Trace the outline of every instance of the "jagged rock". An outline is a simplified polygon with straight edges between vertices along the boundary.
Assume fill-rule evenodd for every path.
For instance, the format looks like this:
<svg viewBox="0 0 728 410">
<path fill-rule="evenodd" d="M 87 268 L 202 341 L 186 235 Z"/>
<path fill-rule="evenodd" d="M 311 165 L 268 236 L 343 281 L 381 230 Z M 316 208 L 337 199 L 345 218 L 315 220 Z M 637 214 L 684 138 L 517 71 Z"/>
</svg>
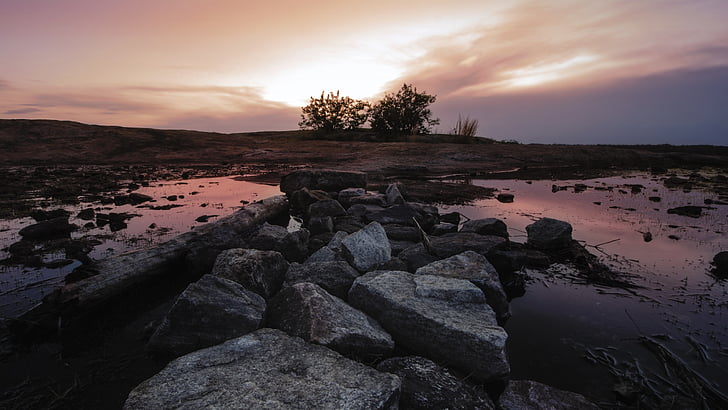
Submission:
<svg viewBox="0 0 728 410">
<path fill-rule="evenodd" d="M 414 226 L 414 222 L 413 219 L 421 215 L 413 208 L 407 205 L 396 205 L 378 212 L 369 213 L 364 216 L 369 221 L 377 222 L 383 225 L 386 224 L 396 224 L 408 226 Z"/>
<path fill-rule="evenodd" d="M 492 381 L 506 378 L 510 371 L 505 351 L 507 335 L 504 329 L 497 325 L 495 313 L 485 302 L 482 291 L 468 281 L 428 275 L 414 275 L 406 272 L 390 271 L 374 271 L 359 277 L 354 283 L 349 293 L 349 303 L 377 320 L 392 336 L 396 343 L 432 359 L 447 362 L 482 381 Z"/>
<path fill-rule="evenodd" d="M 327 245 L 319 249 L 309 256 L 309 257 L 305 262 L 306 264 L 310 263 L 331 261 L 340 260 L 345 260 L 342 251 L 341 244 L 344 238 L 348 237 L 348 233 L 344 231 L 338 231 L 333 236 Z"/>
<path fill-rule="evenodd" d="M 402 260 L 397 257 L 394 257 L 380 266 L 380 270 L 397 271 L 407 271 L 408 267 L 406 262 Z"/>
<path fill-rule="evenodd" d="M 715 255 L 712 262 L 714 266 L 713 272 L 719 276 L 728 276 L 728 251 L 722 251 Z"/>
<path fill-rule="evenodd" d="M 323 233 L 333 232 L 334 228 L 334 222 L 332 216 L 325 216 L 323 217 L 311 217 L 308 221 L 308 228 L 311 234 L 315 235 Z"/>
<path fill-rule="evenodd" d="M 287 260 L 301 262 L 308 256 L 308 249 L 309 231 L 305 229 L 301 229 L 297 231 L 290 232 L 284 227 L 277 225 L 272 225 L 266 222 L 261 225 L 257 230 L 247 241 L 249 248 L 264 250 L 272 250 L 282 253 Z"/>
<path fill-rule="evenodd" d="M 377 365 L 377 370 L 394 374 L 400 377 L 402 385 L 399 406 L 404 409 L 480 409 L 487 410 L 496 408 L 493 403 L 485 392 L 467 384 L 453 375 L 445 368 L 439 366 L 427 358 L 416 356 L 406 356 L 387 359 Z"/>
<path fill-rule="evenodd" d="M 441 222 L 441 223 L 433 225 L 430 232 L 431 235 L 438 236 L 444 235 L 450 233 L 458 233 L 458 225 L 450 223 L 445 222 Z"/>
<path fill-rule="evenodd" d="M 334 218 L 334 231 L 344 231 L 348 233 L 353 233 L 361 229 L 366 225 L 362 222 L 359 217 L 353 216 L 345 216 L 341 217 Z"/>
<path fill-rule="evenodd" d="M 413 273 L 419 268 L 437 260 L 441 259 L 441 258 L 428 252 L 422 243 L 418 243 L 401 251 L 397 256 L 401 260 L 405 263 L 407 267 L 406 270 Z"/>
<path fill-rule="evenodd" d="M 386 189 L 385 193 L 387 205 L 393 205 L 404 204 L 405 200 L 397 184 L 390 184 Z"/>
<path fill-rule="evenodd" d="M 349 198 L 349 202 L 352 206 L 358 204 L 370 206 L 375 206 L 386 207 L 388 204 L 386 195 L 382 194 L 365 194 L 365 195 L 353 197 Z"/>
<path fill-rule="evenodd" d="M 504 410 L 597 410 L 600 408 L 580 394 L 557 389 L 547 385 L 533 381 L 525 380 L 512 380 L 500 397 L 498 403 L 500 408 Z"/>
<path fill-rule="evenodd" d="M 249 249 L 234 248 L 222 251 L 218 256 L 212 270 L 212 274 L 218 276 L 235 281 L 247 289 L 267 299 L 274 295 L 281 287 L 289 264 L 280 252 Z"/>
<path fill-rule="evenodd" d="M 390 335 L 375 321 L 362 312 L 353 308 L 340 299 L 330 294 L 316 284 L 305 282 L 285 287 L 271 300 L 267 314 L 267 322 L 270 326 L 280 329 L 293 336 L 298 336 L 309 342 L 323 345 L 351 358 L 370 360 L 389 355 L 395 346 Z"/>
<path fill-rule="evenodd" d="M 331 199 L 329 195 L 325 192 L 320 190 L 310 190 L 304 187 L 291 193 L 290 198 L 290 204 L 293 209 L 301 212 L 306 211 L 311 204 L 320 201 Z"/>
<path fill-rule="evenodd" d="M 482 290 L 485 295 L 486 301 L 493 309 L 497 316 L 499 323 L 504 323 L 511 315 L 510 309 L 507 297 L 499 278 L 498 272 L 496 270 L 484 256 L 472 251 L 467 251 L 442 260 L 436 261 L 417 269 L 416 275 L 434 275 L 452 278 L 468 280 Z"/>
<path fill-rule="evenodd" d="M 528 238 L 527 243 L 535 248 L 545 250 L 552 250 L 567 247 L 572 243 L 572 226 L 566 222 L 549 218 L 543 218 L 526 227 Z"/>
<path fill-rule="evenodd" d="M 346 300 L 348 296 L 348 292 L 353 282 L 360 274 L 346 262 L 342 260 L 333 260 L 335 261 L 315 262 L 311 262 L 304 264 L 300 264 L 294 263 L 290 265 L 285 277 L 285 286 L 290 286 L 297 283 L 309 282 L 318 285 L 334 296 Z"/>
<path fill-rule="evenodd" d="M 243 286 L 230 280 L 207 274 L 196 282 L 191 284 L 179 295 L 171 309 L 150 339 L 147 346 L 149 350 L 166 355 L 179 356 L 201 348 L 208 347 L 251 332 L 258 328 L 263 318 L 266 308 L 265 300 L 260 296 L 243 288 Z"/>
<path fill-rule="evenodd" d="M 390 238 L 390 244 L 392 256 L 397 256 L 404 250 L 416 245 L 418 243 L 411 241 L 405 241 L 391 240 Z"/>
<path fill-rule="evenodd" d="M 333 217 L 346 216 L 347 212 L 338 201 L 332 199 L 328 199 L 312 203 L 308 209 L 308 215 L 313 218 L 318 217 Z"/>
<path fill-rule="evenodd" d="M 442 222 L 457 225 L 459 225 L 461 217 L 461 214 L 457 212 L 453 212 L 449 213 L 440 215 L 440 218 Z"/>
<path fill-rule="evenodd" d="M 401 381 L 396 376 L 380 372 L 342 356 L 325 347 L 313 345 L 274 329 L 260 330 L 222 344 L 188 354 L 171 362 L 159 373 L 143 382 L 130 392 L 123 409 L 202 408 L 281 409 L 295 408 L 308 409 L 397 409 Z"/>
<path fill-rule="evenodd" d="M 280 186 L 281 192 L 288 194 L 305 187 L 312 190 L 335 191 L 339 191 L 346 188 L 366 188 L 367 182 L 367 174 L 363 172 L 348 171 L 324 170 L 298 170 L 284 176 L 281 181 Z"/>
<path fill-rule="evenodd" d="M 507 239 L 509 236 L 506 224 L 502 221 L 496 218 L 485 218 L 483 219 L 471 220 L 464 223 L 461 229 L 461 232 L 472 232 L 484 235 L 491 235 L 500 236 Z"/>
<path fill-rule="evenodd" d="M 346 208 L 350 207 L 351 204 L 349 200 L 354 197 L 362 196 L 366 194 L 365 189 L 361 188 L 347 188 L 339 191 L 337 200 Z"/>
<path fill-rule="evenodd" d="M 51 219 L 43 220 L 35 224 L 24 227 L 19 231 L 19 235 L 26 240 L 46 240 L 67 237 L 69 237 L 71 232 L 77 229 L 77 225 L 69 224 L 68 220 L 68 216 L 62 216 Z"/>
<path fill-rule="evenodd" d="M 347 236 L 342 242 L 342 247 L 343 253 L 348 262 L 356 269 L 361 272 L 366 272 L 374 268 L 387 261 L 391 258 L 391 247 L 384 228 L 378 223 L 373 222 L 362 229 Z"/>
<path fill-rule="evenodd" d="M 383 226 L 385 230 L 387 237 L 392 240 L 408 241 L 413 242 L 417 242 L 421 240 L 420 233 L 417 227 L 411 226 L 407 226 L 395 224 L 389 224 Z"/>
<path fill-rule="evenodd" d="M 440 236 L 435 236 L 430 238 L 431 245 L 436 255 L 440 258 L 446 258 L 463 252 L 469 250 L 485 255 L 492 251 L 506 246 L 507 241 L 504 237 L 489 235 L 484 235 L 468 232 L 459 232 L 457 233 L 447 234 Z"/>
</svg>

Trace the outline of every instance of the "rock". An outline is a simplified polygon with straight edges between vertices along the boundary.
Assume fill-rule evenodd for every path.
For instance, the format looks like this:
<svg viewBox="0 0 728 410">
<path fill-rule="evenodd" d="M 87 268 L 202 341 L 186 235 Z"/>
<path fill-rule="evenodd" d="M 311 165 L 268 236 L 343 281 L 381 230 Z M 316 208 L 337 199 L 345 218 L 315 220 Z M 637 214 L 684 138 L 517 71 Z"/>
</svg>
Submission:
<svg viewBox="0 0 728 410">
<path fill-rule="evenodd" d="M 446 369 L 423 357 L 417 356 L 407 356 L 387 359 L 377 365 L 377 370 L 394 374 L 400 378 L 402 385 L 399 406 L 404 409 L 482 409 L 486 410 L 495 408 L 487 393 L 467 384 L 453 375 Z"/>
<path fill-rule="evenodd" d="M 350 200 L 351 198 L 366 195 L 365 189 L 361 188 L 347 188 L 339 191 L 337 199 L 343 207 L 347 208 L 351 206 Z"/>
<path fill-rule="evenodd" d="M 132 205 L 138 205 L 142 203 L 152 201 L 153 197 L 144 194 L 133 192 L 134 193 L 130 193 L 127 197 L 128 198 L 128 202 Z"/>
<path fill-rule="evenodd" d="M 349 303 L 377 320 L 393 337 L 396 343 L 431 359 L 446 362 L 484 382 L 499 380 L 508 376 L 510 370 L 505 351 L 507 332 L 497 325 L 494 312 L 485 302 L 481 291 L 468 281 L 427 275 L 414 275 L 406 272 L 390 271 L 374 271 L 359 277 L 354 283 L 349 293 Z"/>
<path fill-rule="evenodd" d="M 669 188 L 677 188 L 683 186 L 690 185 L 690 180 L 673 176 L 672 177 L 666 178 L 663 182 L 664 185 Z"/>
<path fill-rule="evenodd" d="M 309 262 L 305 264 L 300 264 L 294 263 L 290 265 L 285 277 L 285 285 L 289 286 L 299 283 L 308 282 L 313 283 L 321 287 L 331 294 L 339 298 L 346 300 L 348 296 L 348 292 L 353 282 L 360 274 L 346 262 L 342 260 L 332 260 L 334 261 L 316 262 Z"/>
<path fill-rule="evenodd" d="M 649 199 L 648 200 L 652 202 L 661 202 L 661 197 L 657 196 L 651 196 L 647 198 Z"/>
<path fill-rule="evenodd" d="M 361 272 L 366 272 L 374 268 L 387 261 L 391 258 L 391 247 L 384 228 L 378 223 L 373 222 L 362 229 L 347 236 L 342 242 L 342 247 L 343 253 L 348 262 L 356 269 Z"/>
<path fill-rule="evenodd" d="M 334 218 L 334 231 L 344 231 L 348 233 L 353 233 L 361 229 L 366 225 L 362 222 L 359 217 L 351 216 L 345 216 L 341 217 Z"/>
<path fill-rule="evenodd" d="M 381 206 L 377 205 L 353 204 L 347 209 L 348 215 L 359 216 L 363 216 L 369 213 L 378 212 L 384 210 L 385 208 Z"/>
<path fill-rule="evenodd" d="M 68 223 L 68 215 L 41 221 L 35 224 L 24 227 L 19 231 L 19 235 L 26 240 L 46 240 L 67 237 L 69 237 L 71 232 L 77 229 L 77 226 Z"/>
<path fill-rule="evenodd" d="M 398 258 L 392 258 L 387 262 L 381 265 L 380 270 L 407 271 L 408 267 L 406 262 Z"/>
<path fill-rule="evenodd" d="M 403 251 L 417 244 L 417 242 L 409 241 L 405 241 L 391 240 L 390 238 L 390 242 L 391 252 L 392 256 L 397 256 Z"/>
<path fill-rule="evenodd" d="M 258 227 L 257 231 L 248 238 L 247 243 L 249 248 L 263 250 L 272 250 L 282 253 L 287 260 L 301 262 L 308 256 L 308 247 L 309 231 L 305 229 L 290 232 L 284 227 L 277 225 L 272 225 L 266 222 Z"/>
<path fill-rule="evenodd" d="M 420 232 L 417 227 L 411 226 L 407 226 L 395 224 L 389 224 L 383 226 L 385 230 L 387 237 L 392 240 L 399 240 L 404 241 L 419 242 L 421 239 Z"/>
<path fill-rule="evenodd" d="M 377 222 L 383 225 L 386 224 L 396 224 L 408 226 L 414 226 L 414 221 L 412 221 L 420 215 L 415 209 L 407 205 L 396 205 L 378 212 L 369 213 L 365 215 L 366 219 L 369 221 Z"/>
<path fill-rule="evenodd" d="M 179 295 L 171 309 L 149 341 L 148 350 L 176 357 L 198 349 L 215 345 L 258 329 L 266 310 L 265 300 L 260 296 L 243 288 L 240 284 L 224 278 L 207 274 L 188 286 L 183 293 Z"/>
<path fill-rule="evenodd" d="M 461 217 L 461 214 L 457 212 L 451 212 L 451 213 L 440 215 L 440 218 L 442 222 L 457 225 L 459 225 Z"/>
<path fill-rule="evenodd" d="M 332 216 L 325 216 L 323 217 L 313 217 L 309 218 L 307 226 L 311 234 L 315 235 L 323 233 L 333 232 L 334 228 L 334 222 Z"/>
<path fill-rule="evenodd" d="M 95 212 L 93 208 L 87 208 L 82 210 L 78 213 L 76 217 L 83 220 L 90 221 L 95 219 Z"/>
<path fill-rule="evenodd" d="M 413 273 L 419 268 L 439 259 L 439 257 L 428 252 L 425 248 L 422 243 L 419 243 L 403 250 L 396 256 L 405 263 L 407 267 L 406 270 Z"/>
<path fill-rule="evenodd" d="M 309 207 L 307 213 L 308 217 L 331 217 L 346 216 L 347 212 L 338 201 L 332 199 L 328 199 L 312 203 Z"/>
<path fill-rule="evenodd" d="M 17 348 L 17 341 L 15 336 L 10 329 L 12 323 L 11 319 L 0 317 L 0 360 L 2 360 L 16 352 Z"/>
<path fill-rule="evenodd" d="M 347 237 L 349 233 L 342 231 L 338 231 L 333 236 L 327 245 L 319 249 L 308 257 L 305 262 L 306 264 L 310 263 L 331 261 L 340 260 L 345 260 L 343 255 L 341 246 L 343 239 Z"/>
<path fill-rule="evenodd" d="M 713 272 L 719 276 L 728 276 L 728 251 L 723 251 L 716 254 L 713 259 L 712 263 L 714 266 Z"/>
<path fill-rule="evenodd" d="M 365 195 L 353 197 L 349 198 L 349 202 L 352 206 L 358 204 L 372 206 L 386 207 L 388 204 L 386 195 L 382 194 L 365 194 Z"/>
<path fill-rule="evenodd" d="M 487 218 L 483 219 L 471 220 L 464 223 L 461 229 L 461 232 L 471 232 L 483 235 L 489 235 L 500 236 L 507 239 L 509 236 L 506 224 L 501 220 L 494 218 Z"/>
<path fill-rule="evenodd" d="M 528 238 L 527 243 L 537 249 L 548 250 L 552 250 L 567 247 L 572 243 L 572 226 L 566 222 L 549 218 L 543 218 L 526 227 Z"/>
<path fill-rule="evenodd" d="M 440 223 L 434 225 L 431 230 L 430 234 L 435 236 L 439 236 L 444 235 L 450 233 L 458 233 L 458 225 L 450 223 Z"/>
<path fill-rule="evenodd" d="M 510 203 L 514 202 L 514 194 L 508 193 L 499 193 L 496 197 L 496 198 L 499 202 L 506 203 Z"/>
<path fill-rule="evenodd" d="M 334 191 L 339 191 L 346 188 L 366 188 L 367 182 L 367 174 L 363 172 L 327 170 L 298 170 L 284 176 L 281 181 L 280 186 L 280 190 L 285 193 L 289 194 L 304 187 L 313 190 Z"/>
<path fill-rule="evenodd" d="M 222 344 L 188 354 L 171 362 L 159 373 L 143 382 L 131 391 L 124 405 L 124 409 L 206 408 L 279 409 L 297 408 L 306 409 L 396 409 L 399 397 L 400 381 L 396 376 L 380 372 L 342 356 L 322 346 L 313 345 L 274 329 L 260 330 Z"/>
<path fill-rule="evenodd" d="M 397 184 L 389 184 L 385 191 L 386 201 L 388 205 L 395 205 L 404 204 L 405 200 Z"/>
<path fill-rule="evenodd" d="M 469 250 L 485 255 L 494 250 L 506 246 L 507 241 L 504 237 L 489 235 L 484 235 L 468 232 L 459 232 L 457 233 L 447 234 L 440 236 L 431 237 L 430 241 L 436 255 L 440 258 L 446 258 L 463 252 Z"/>
<path fill-rule="evenodd" d="M 556 388 L 533 381 L 525 380 L 512 380 L 500 397 L 498 403 L 500 408 L 504 410 L 587 410 L 591 409 L 597 410 L 600 408 L 580 394 L 557 389 Z"/>
<path fill-rule="evenodd" d="M 70 216 L 70 212 L 60 208 L 58 209 L 50 210 L 46 211 L 41 209 L 35 209 L 30 212 L 30 216 L 37 222 L 45 221 L 53 219 L 66 217 L 66 219 Z"/>
<path fill-rule="evenodd" d="M 452 278 L 468 280 L 479 288 L 485 294 L 485 298 L 487 302 L 493 309 L 497 316 L 499 323 L 504 323 L 511 315 L 510 309 L 507 297 L 499 278 L 498 272 L 496 270 L 484 256 L 472 251 L 467 251 L 460 254 L 441 260 L 433 262 L 418 269 L 415 273 L 418 275 L 434 275 Z"/>
<path fill-rule="evenodd" d="M 353 308 L 340 299 L 330 294 L 316 284 L 304 282 L 285 287 L 271 300 L 267 314 L 267 323 L 271 326 L 282 330 L 292 336 L 300 337 L 309 342 L 323 345 L 348 357 L 369 361 L 389 355 L 394 348 L 394 343 L 390 335 L 375 321 L 362 312 Z"/>
<path fill-rule="evenodd" d="M 235 281 L 247 289 L 267 299 L 274 295 L 281 287 L 289 264 L 280 252 L 251 249 L 234 248 L 222 251 L 217 257 L 212 270 L 212 274 L 221 277 Z"/>
<path fill-rule="evenodd" d="M 683 216 L 686 216 L 694 218 L 698 218 L 702 215 L 702 211 L 703 207 L 697 206 L 682 206 L 680 207 L 672 208 L 667 210 L 667 214 L 675 214 Z"/>
<path fill-rule="evenodd" d="M 320 201 L 332 199 L 326 192 L 318 190 L 314 190 L 312 191 L 305 187 L 295 191 L 290 195 L 290 204 L 293 209 L 301 212 L 306 211 L 311 204 Z"/>
</svg>

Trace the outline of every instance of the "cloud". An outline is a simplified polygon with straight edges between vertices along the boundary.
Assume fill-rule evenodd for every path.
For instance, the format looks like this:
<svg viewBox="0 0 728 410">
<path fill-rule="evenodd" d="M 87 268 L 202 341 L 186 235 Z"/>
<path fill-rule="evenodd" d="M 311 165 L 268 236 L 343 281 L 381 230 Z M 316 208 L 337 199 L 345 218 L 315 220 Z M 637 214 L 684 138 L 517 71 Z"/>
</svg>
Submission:
<svg viewBox="0 0 728 410">
<path fill-rule="evenodd" d="M 42 112 L 42 110 L 36 108 L 28 107 L 30 108 L 25 108 L 9 110 L 3 112 L 3 114 L 8 115 L 14 115 L 31 114 L 35 113 Z"/>
</svg>

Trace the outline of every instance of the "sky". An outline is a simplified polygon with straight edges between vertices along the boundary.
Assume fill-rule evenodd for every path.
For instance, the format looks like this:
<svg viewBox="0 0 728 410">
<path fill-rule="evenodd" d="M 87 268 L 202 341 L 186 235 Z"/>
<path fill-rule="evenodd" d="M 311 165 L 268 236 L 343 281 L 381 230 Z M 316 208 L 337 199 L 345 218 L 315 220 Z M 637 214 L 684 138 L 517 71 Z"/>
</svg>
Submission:
<svg viewBox="0 0 728 410">
<path fill-rule="evenodd" d="M 0 0 L 0 118 L 60 119 L 96 124 L 235 132 L 297 129 L 302 106 L 323 91 L 341 91 L 342 95 L 374 101 L 408 83 L 438 97 L 431 110 L 442 122 L 432 131 L 449 133 L 460 115 L 479 120 L 478 135 L 503 140 L 545 143 L 728 144 L 728 0 L 529 0 L 493 1 L 367 0 L 270 0 L 266 1 L 200 0 Z"/>
</svg>

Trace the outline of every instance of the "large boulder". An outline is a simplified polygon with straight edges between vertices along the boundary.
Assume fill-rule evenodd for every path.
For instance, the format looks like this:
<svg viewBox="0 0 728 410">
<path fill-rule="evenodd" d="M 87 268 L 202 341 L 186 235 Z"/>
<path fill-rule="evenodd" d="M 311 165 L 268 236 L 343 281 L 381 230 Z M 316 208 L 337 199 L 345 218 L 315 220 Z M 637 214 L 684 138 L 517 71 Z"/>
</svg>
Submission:
<svg viewBox="0 0 728 410">
<path fill-rule="evenodd" d="M 204 275 L 200 280 L 191 284 L 179 295 L 171 309 L 150 339 L 147 346 L 149 350 L 166 355 L 179 356 L 201 348 L 208 347 L 251 332 L 258 328 L 263 318 L 266 308 L 265 300 L 260 296 L 243 288 L 240 284 L 227 279 L 211 275 Z"/>
<path fill-rule="evenodd" d="M 362 196 L 366 194 L 365 189 L 361 188 L 348 188 L 341 190 L 338 194 L 337 199 L 341 204 L 341 205 L 348 208 L 351 204 L 349 200 L 354 197 Z"/>
<path fill-rule="evenodd" d="M 310 190 L 304 186 L 303 188 L 293 191 L 290 196 L 290 203 L 293 210 L 300 212 L 305 212 L 312 203 L 323 200 L 331 199 L 329 195 L 325 192 L 320 190 Z"/>
<path fill-rule="evenodd" d="M 348 296 L 348 292 L 353 282 L 360 274 L 345 261 L 341 260 L 331 260 L 333 261 L 313 262 L 302 264 L 294 263 L 290 265 L 285 277 L 285 281 L 284 285 L 289 286 L 298 283 L 308 282 L 313 283 L 321 287 L 331 294 L 342 299 L 346 300 Z"/>
<path fill-rule="evenodd" d="M 526 229 L 528 238 L 527 243 L 531 246 L 537 249 L 548 250 L 553 250 L 568 247 L 572 241 L 572 226 L 566 222 L 549 218 L 543 218 L 527 226 Z"/>
<path fill-rule="evenodd" d="M 286 175 L 281 179 L 280 190 L 285 193 L 288 194 L 305 187 L 311 190 L 321 190 L 329 192 L 335 191 L 339 191 L 346 188 L 366 188 L 367 182 L 367 174 L 363 172 L 329 170 L 323 169 L 321 170 L 298 170 Z"/>
<path fill-rule="evenodd" d="M 338 231 L 333 236 L 328 243 L 328 244 L 320 248 L 309 256 L 304 263 L 308 264 L 309 263 L 323 262 L 341 260 L 345 260 L 342 251 L 342 240 L 347 237 L 348 233 L 344 231 Z"/>
<path fill-rule="evenodd" d="M 69 223 L 68 220 L 68 216 L 60 216 L 55 218 L 43 220 L 35 224 L 30 225 L 23 228 L 19 231 L 19 235 L 26 240 L 45 240 L 61 238 L 70 236 L 70 233 L 77 229 L 77 226 Z"/>
<path fill-rule="evenodd" d="M 505 238 L 509 237 L 506 224 L 502 220 L 495 218 L 486 218 L 482 219 L 470 220 L 464 223 L 461 229 L 461 232 L 472 232 L 484 235 L 491 235 L 500 236 Z"/>
<path fill-rule="evenodd" d="M 500 397 L 498 403 L 500 408 L 504 410 L 599 410 L 598 406 L 581 395 L 576 393 L 557 389 L 547 385 L 533 381 L 525 380 L 512 380 Z"/>
<path fill-rule="evenodd" d="M 390 335 L 375 321 L 362 312 L 353 308 L 339 298 L 333 296 L 314 283 L 298 283 L 284 288 L 270 301 L 267 317 L 268 325 L 282 330 L 291 335 L 300 337 L 309 342 L 326 346 L 348 357 L 365 360 L 370 360 L 390 355 L 395 345 Z"/>
<path fill-rule="evenodd" d="M 321 217 L 334 217 L 343 216 L 347 215 L 347 212 L 337 200 L 329 199 L 315 202 L 309 205 L 307 215 L 312 218 Z"/>
<path fill-rule="evenodd" d="M 374 221 L 383 225 L 388 224 L 395 224 L 409 226 L 414 226 L 414 219 L 421 215 L 414 208 L 405 204 L 397 205 L 390 207 L 378 212 L 374 212 L 366 214 L 365 217 L 368 221 Z"/>
<path fill-rule="evenodd" d="M 279 252 L 289 261 L 301 262 L 307 258 L 308 254 L 308 243 L 310 235 L 308 229 L 301 229 L 290 233 L 285 227 L 277 225 L 272 225 L 267 222 L 259 226 L 255 233 L 251 235 L 247 242 L 249 248 L 264 250 L 271 250 Z"/>
<path fill-rule="evenodd" d="M 395 224 L 389 224 L 383 226 L 387 235 L 390 240 L 395 240 L 415 242 L 419 242 L 421 239 L 421 235 L 419 229 L 413 226 L 407 226 Z"/>
<path fill-rule="evenodd" d="M 391 247 L 384 228 L 378 223 L 373 222 L 362 229 L 347 236 L 342 242 L 342 250 L 348 262 L 356 269 L 361 272 L 366 272 L 375 268 L 381 264 L 388 261 L 391 257 Z"/>
<path fill-rule="evenodd" d="M 396 343 L 431 359 L 445 362 L 485 382 L 504 379 L 508 376 L 510 369 L 505 351 L 507 332 L 497 324 L 495 313 L 486 303 L 482 291 L 469 281 L 428 275 L 416 275 L 399 271 L 374 271 L 358 278 L 354 283 L 349 293 L 349 303 L 373 317 L 392 335 Z"/>
<path fill-rule="evenodd" d="M 222 344 L 188 354 L 171 362 L 159 373 L 143 382 L 131 391 L 124 405 L 124 409 L 211 408 L 279 409 L 397 409 L 401 381 L 396 376 L 378 371 L 358 363 L 322 346 L 313 345 L 274 329 L 260 330 Z"/>
<path fill-rule="evenodd" d="M 499 323 L 504 323 L 511 315 L 510 309 L 507 297 L 499 278 L 498 272 L 484 256 L 472 251 L 467 251 L 442 260 L 436 261 L 417 269 L 416 275 L 434 275 L 452 278 L 468 280 L 482 290 L 485 295 L 487 303 L 492 307 L 497 316 Z"/>
<path fill-rule="evenodd" d="M 453 375 L 446 369 L 426 358 L 417 356 L 407 356 L 387 359 L 380 363 L 376 368 L 380 371 L 395 374 L 400 378 L 402 385 L 401 389 L 400 408 L 407 409 L 480 409 L 487 410 L 496 408 L 486 393 L 468 384 Z"/>
<path fill-rule="evenodd" d="M 221 277 L 235 281 L 247 289 L 254 292 L 267 299 L 274 295 L 280 288 L 284 280 L 289 264 L 280 252 L 272 251 L 267 251 L 252 249 L 235 248 L 222 251 L 218 256 L 212 270 L 212 274 Z"/>
<path fill-rule="evenodd" d="M 418 243 L 407 248 L 398 253 L 397 257 L 405 263 L 409 272 L 414 273 L 417 269 L 430 263 L 442 259 L 439 257 L 429 252 L 422 243 Z"/>
<path fill-rule="evenodd" d="M 470 232 L 458 232 L 430 238 L 431 245 L 435 254 L 440 258 L 445 258 L 456 255 L 469 250 L 485 255 L 494 250 L 504 248 L 507 244 L 507 239 L 500 236 L 488 235 L 483 235 Z"/>
</svg>

